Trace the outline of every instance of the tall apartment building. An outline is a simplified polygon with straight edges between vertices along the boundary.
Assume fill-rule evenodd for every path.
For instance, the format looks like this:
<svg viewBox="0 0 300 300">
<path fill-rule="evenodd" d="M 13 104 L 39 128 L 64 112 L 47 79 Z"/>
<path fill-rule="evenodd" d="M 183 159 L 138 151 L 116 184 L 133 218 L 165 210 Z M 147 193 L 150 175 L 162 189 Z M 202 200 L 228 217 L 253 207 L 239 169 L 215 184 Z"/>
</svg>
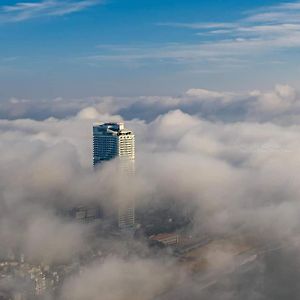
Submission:
<svg viewBox="0 0 300 300">
<path fill-rule="evenodd" d="M 125 128 L 123 123 L 106 123 L 102 124 L 95 124 L 93 127 L 93 165 L 95 166 L 112 159 L 118 159 L 119 161 L 120 174 L 125 176 L 134 173 L 135 149 L 135 137 L 132 131 Z M 135 224 L 135 213 L 134 198 L 131 202 L 119 207 L 118 218 L 119 228 L 133 228 Z"/>
</svg>

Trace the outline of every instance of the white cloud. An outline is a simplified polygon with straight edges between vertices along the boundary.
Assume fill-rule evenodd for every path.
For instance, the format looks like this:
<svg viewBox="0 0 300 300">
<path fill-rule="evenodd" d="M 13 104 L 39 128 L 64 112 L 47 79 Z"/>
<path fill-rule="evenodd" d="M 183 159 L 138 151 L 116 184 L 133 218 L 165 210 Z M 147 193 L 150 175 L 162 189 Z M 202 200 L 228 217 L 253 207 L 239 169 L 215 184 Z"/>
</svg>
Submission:
<svg viewBox="0 0 300 300">
<path fill-rule="evenodd" d="M 266 246 L 277 241 L 290 245 L 299 232 L 300 194 L 299 169 L 300 125 L 294 122 L 282 125 L 273 118 L 275 111 L 278 118 L 287 116 L 299 106 L 297 92 L 287 85 L 279 85 L 269 92 L 257 91 L 246 94 L 226 93 L 197 89 L 189 96 L 173 97 L 142 97 L 136 100 L 107 98 L 89 101 L 84 108 L 81 102 L 71 103 L 71 116 L 37 121 L 32 119 L 0 120 L 0 231 L 1 245 L 18 246 L 32 259 L 59 262 L 67 260 L 70 254 L 82 254 L 97 238 L 92 234 L 93 241 L 87 239 L 90 235 L 90 229 L 81 224 L 66 222 L 51 213 L 53 205 L 74 205 L 79 202 L 112 204 L 117 190 L 122 188 L 127 196 L 134 188 L 143 206 L 148 200 L 163 205 L 171 198 L 186 209 L 193 209 L 193 232 L 233 235 L 240 231 L 250 233 L 252 238 Z M 67 279 L 62 288 L 62 295 L 57 295 L 56 299 L 97 299 L 99 293 L 106 299 L 121 300 L 129 298 L 152 299 L 159 294 L 177 287 L 176 292 L 183 293 L 186 286 L 189 299 L 212 299 L 211 295 L 202 297 L 201 290 L 205 285 L 202 280 L 192 282 L 198 276 L 187 277 L 187 282 L 178 282 L 183 270 L 166 257 L 138 257 L 129 245 L 115 240 L 109 241 L 100 239 L 100 244 L 115 255 L 103 255 L 101 261 L 87 265 Z M 137 104 L 141 105 L 141 111 L 156 110 L 155 120 L 146 122 L 142 114 L 136 114 L 140 119 L 126 120 L 127 126 L 135 131 L 137 144 L 137 167 L 138 183 L 119 185 L 113 169 L 108 167 L 95 172 L 91 166 L 92 141 L 91 128 L 94 118 L 112 120 L 119 118 L 118 109 L 130 108 Z M 206 269 L 200 275 L 216 276 L 211 272 L 225 268 L 227 280 L 232 259 L 230 248 L 207 248 L 204 257 Z M 206 111 L 225 109 L 232 105 L 244 105 L 247 112 L 239 122 L 230 119 L 225 122 L 215 116 L 214 120 L 199 116 L 199 102 Z M 241 290 L 249 291 L 249 279 L 245 286 L 234 285 L 227 287 L 233 293 L 236 286 Z M 294 265 L 300 255 L 297 247 L 293 258 L 292 270 L 299 270 L 298 265 Z M 272 259 L 272 268 L 257 276 L 276 276 Z M 47 103 L 56 107 L 62 105 L 64 112 L 66 99 Z M 277 285 L 272 284 L 263 288 L 271 293 Z M 192 113 L 182 111 L 192 103 Z M 14 101 L 13 106 L 24 105 L 23 101 Z M 260 257 L 259 266 L 264 266 L 264 257 Z M 281 289 L 290 290 L 290 285 L 281 285 Z M 137 285 L 142 287 L 138 293 L 134 289 Z M 229 98 L 226 102 L 222 101 L 222 95 Z M 287 255 L 281 265 L 286 266 Z M 222 292 L 216 299 L 224 299 Z M 192 290 L 198 296 L 192 297 Z M 242 278 L 239 274 L 234 280 Z M 175 299 L 166 295 L 166 299 Z"/>
<path fill-rule="evenodd" d="M 158 26 L 165 26 L 178 28 L 197 29 L 220 29 L 231 28 L 236 26 L 236 24 L 232 23 L 182 23 L 170 22 L 166 22 L 164 23 L 157 23 Z"/>
<path fill-rule="evenodd" d="M 13 5 L 8 5 L 0 6 L 0 22 L 18 22 L 27 20 L 35 18 L 39 18 L 47 16 L 61 16 L 66 15 L 80 11 L 87 8 L 98 4 L 104 2 L 99 0 L 41 0 L 37 2 L 19 2 Z"/>
<path fill-rule="evenodd" d="M 211 91 L 203 89 L 191 89 L 186 92 L 186 94 L 189 96 L 194 96 L 200 98 L 206 99 L 215 98 L 223 98 L 224 96 L 224 94 L 219 92 Z"/>
<path fill-rule="evenodd" d="M 63 289 L 63 300 L 93 300 L 101 298 L 108 300 L 123 300 L 127 299 L 150 300 L 165 292 L 166 287 L 171 286 L 173 281 L 178 281 L 179 273 L 175 274 L 176 269 L 169 266 L 162 261 L 157 260 L 137 259 L 126 259 L 110 258 L 102 264 L 98 263 L 85 270 L 79 275 L 70 279 Z"/>
<path fill-rule="evenodd" d="M 191 30 L 199 36 L 199 41 L 192 43 L 166 43 L 162 45 L 152 45 L 131 47 L 123 46 L 114 46 L 108 54 L 107 48 L 100 53 L 84 58 L 87 61 L 92 62 L 122 62 L 125 64 L 136 62 L 151 62 L 156 61 L 170 63 L 189 63 L 194 66 L 198 63 L 206 62 L 210 64 L 214 64 L 214 59 L 219 59 L 217 63 L 219 68 L 227 59 L 242 58 L 246 61 L 250 61 L 253 56 L 257 57 L 266 53 L 272 57 L 280 56 L 279 50 L 287 50 L 300 48 L 300 14 L 299 1 L 272 6 L 256 11 L 248 12 L 247 17 L 239 19 L 234 22 L 187 23 L 167 22 L 156 23 L 159 26 L 166 26 Z M 232 64 L 228 63 L 227 68 Z"/>
<path fill-rule="evenodd" d="M 83 121 L 86 120 L 104 121 L 109 120 L 119 121 L 123 119 L 140 119 L 149 122 L 170 111 L 180 110 L 194 116 L 200 116 L 205 119 L 213 120 L 218 119 L 228 122 L 245 120 L 253 122 L 261 122 L 270 121 L 278 123 L 298 123 L 297 117 L 300 113 L 300 99 L 299 92 L 294 87 L 287 85 L 276 85 L 273 89 L 264 91 L 258 90 L 247 92 L 215 91 L 202 88 L 192 88 L 188 90 L 182 95 L 176 97 L 166 96 L 113 97 L 95 97 L 83 99 L 59 99 L 35 101 L 27 99 L 12 99 L 0 102 L 0 118 L 14 119 L 27 118 L 41 120 L 54 117 L 59 119 L 69 117 L 75 117 Z"/>
</svg>

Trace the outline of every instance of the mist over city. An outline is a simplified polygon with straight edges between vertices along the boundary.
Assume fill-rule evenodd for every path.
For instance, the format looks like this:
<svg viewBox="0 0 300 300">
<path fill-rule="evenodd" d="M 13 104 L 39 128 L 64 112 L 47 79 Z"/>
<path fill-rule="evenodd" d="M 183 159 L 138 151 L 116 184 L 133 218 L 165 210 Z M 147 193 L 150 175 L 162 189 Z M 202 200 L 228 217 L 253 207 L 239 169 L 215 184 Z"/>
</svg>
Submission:
<svg viewBox="0 0 300 300">
<path fill-rule="evenodd" d="M 0 8 L 0 300 L 264 300 L 300 299 L 300 176 L 300 92 L 299 87 L 300 1 L 240 1 L 234 0 L 210 2 L 159 0 L 64 1 L 48 0 L 18 2 L 5 0 Z"/>
</svg>

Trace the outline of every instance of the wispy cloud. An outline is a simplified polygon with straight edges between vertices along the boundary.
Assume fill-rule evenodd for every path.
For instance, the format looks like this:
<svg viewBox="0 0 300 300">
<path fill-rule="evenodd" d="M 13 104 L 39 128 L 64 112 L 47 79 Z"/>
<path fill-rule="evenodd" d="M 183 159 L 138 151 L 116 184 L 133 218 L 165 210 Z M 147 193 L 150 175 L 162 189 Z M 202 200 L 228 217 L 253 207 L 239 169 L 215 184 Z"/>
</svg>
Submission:
<svg viewBox="0 0 300 300">
<path fill-rule="evenodd" d="M 101 53 L 88 57 L 89 60 L 98 61 L 112 61 L 131 62 L 136 61 L 140 62 L 151 61 L 184 63 L 189 62 L 194 64 L 198 62 L 212 62 L 220 59 L 227 60 L 242 58 L 246 58 L 249 62 L 253 56 L 276 53 L 275 54 L 281 53 L 287 50 L 300 48 L 300 1 L 297 1 L 273 6 L 261 8 L 255 11 L 245 12 L 243 17 L 233 22 L 218 22 L 218 21 L 206 23 L 197 22 L 193 23 L 163 22 L 155 24 L 158 26 L 166 26 L 174 29 L 179 28 L 189 30 L 194 34 L 198 36 L 199 40 L 192 43 L 183 42 L 175 44 L 167 43 L 158 45 L 133 47 L 129 48 L 125 46 L 115 47 L 113 51 L 101 49 Z"/>
<path fill-rule="evenodd" d="M 157 23 L 158 26 L 165 26 L 179 28 L 198 29 L 214 29 L 227 28 L 231 28 L 236 26 L 236 24 L 232 23 L 187 23 L 169 22 L 164 22 L 160 23 Z"/>
<path fill-rule="evenodd" d="M 27 20 L 35 18 L 39 18 L 47 16 L 62 16 L 74 13 L 98 4 L 103 3 L 103 1 L 99 0 L 80 0 L 82 1 L 74 0 L 44 0 L 36 2 L 19 2 L 13 5 L 8 5 L 0 6 L 0 22 L 18 22 Z"/>
<path fill-rule="evenodd" d="M 214 36 L 220 34 L 218 41 L 226 41 L 230 40 L 230 42 L 250 39 L 251 44 L 253 39 L 266 41 L 267 45 L 271 41 L 278 46 L 288 47 L 291 46 L 295 46 L 295 43 L 287 43 L 293 39 L 294 37 L 297 42 L 300 31 L 300 1 L 296 1 L 268 7 L 264 7 L 257 10 L 256 11 L 246 12 L 246 17 L 229 23 L 222 23 L 218 22 L 214 23 L 161 23 L 157 25 L 163 26 L 178 27 L 199 31 L 196 33 L 201 36 L 204 34 Z"/>
<path fill-rule="evenodd" d="M 293 23 L 291 22 L 299 23 L 300 5 L 300 1 L 298 0 L 293 2 L 288 2 L 277 5 L 276 5 L 269 7 L 264 7 L 255 11 L 250 12 L 249 11 L 248 16 L 245 20 L 251 22 L 272 22 L 276 23 L 281 22 L 287 22 Z"/>
</svg>

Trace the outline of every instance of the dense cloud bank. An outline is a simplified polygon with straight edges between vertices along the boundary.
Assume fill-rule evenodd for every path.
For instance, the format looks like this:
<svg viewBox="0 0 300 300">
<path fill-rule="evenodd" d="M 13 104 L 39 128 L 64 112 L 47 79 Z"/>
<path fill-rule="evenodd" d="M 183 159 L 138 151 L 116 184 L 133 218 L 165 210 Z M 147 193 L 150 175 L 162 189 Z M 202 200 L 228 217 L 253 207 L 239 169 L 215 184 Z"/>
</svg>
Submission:
<svg viewBox="0 0 300 300">
<path fill-rule="evenodd" d="M 87 252 L 91 245 L 98 244 L 114 253 L 89 265 L 79 273 L 67 279 L 56 298 L 67 299 L 104 299 L 108 300 L 151 299 L 299 299 L 300 292 L 296 285 L 299 276 L 300 182 L 299 176 L 300 160 L 299 95 L 294 88 L 280 85 L 270 92 L 252 92 L 246 95 L 214 92 L 194 88 L 183 96 L 176 98 L 160 97 L 132 99 L 99 98 L 86 101 L 67 101 L 62 99 L 40 102 L 16 100 L 0 103 L 0 152 L 0 227 L 1 255 L 5 256 L 10 248 L 17 249 L 33 262 L 64 263 Z M 207 273 L 192 277 L 169 257 L 164 255 L 151 255 L 144 242 L 128 243 L 116 240 L 108 234 L 94 237 L 94 224 L 80 224 L 56 214 L 58 209 L 62 210 L 71 206 L 100 204 L 108 211 L 114 211 L 121 192 L 123 201 L 136 197 L 141 208 L 151 204 L 163 205 L 171 200 L 178 204 L 178 209 L 192 211 L 191 234 L 203 234 L 217 236 L 236 236 L 245 235 L 261 248 L 259 258 L 245 269 L 235 268 L 231 247 L 224 249 L 217 247 L 206 253 Z M 91 168 L 92 154 L 92 123 L 96 121 L 118 121 L 125 120 L 127 127 L 135 131 L 137 143 L 137 170 L 135 178 L 119 179 L 114 161 L 95 171 Z"/>
<path fill-rule="evenodd" d="M 159 115 L 178 109 L 188 114 L 213 121 L 217 121 L 230 122 L 234 121 L 267 122 L 269 121 L 284 124 L 291 124 L 296 121 L 300 111 L 300 96 L 298 91 L 293 87 L 286 85 L 276 85 L 273 90 L 267 91 L 261 91 L 257 90 L 246 92 L 219 92 L 202 89 L 190 89 L 183 94 L 176 97 L 161 96 L 127 97 L 91 97 L 84 99 L 69 99 L 57 98 L 50 100 L 46 99 L 42 100 L 18 99 L 14 98 L 8 99 L 1 99 L 0 108 L 0 117 L 4 119 L 14 119 L 27 118 L 37 120 L 44 120 L 50 117 L 54 117 L 60 119 L 74 116 L 79 112 L 86 108 L 92 107 L 97 109 L 101 114 L 114 115 L 121 115 L 125 120 L 137 119 L 144 120 L 148 122 L 155 120 Z M 97 114 L 91 110 L 83 111 L 83 115 L 96 116 Z"/>
</svg>

